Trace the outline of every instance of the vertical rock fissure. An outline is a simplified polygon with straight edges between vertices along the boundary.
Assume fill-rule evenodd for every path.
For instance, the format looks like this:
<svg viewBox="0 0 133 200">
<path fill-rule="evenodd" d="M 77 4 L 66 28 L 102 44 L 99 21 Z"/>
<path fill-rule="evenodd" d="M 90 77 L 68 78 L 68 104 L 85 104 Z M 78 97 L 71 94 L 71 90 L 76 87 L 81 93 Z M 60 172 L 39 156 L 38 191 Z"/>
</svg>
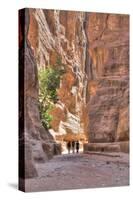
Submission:
<svg viewBox="0 0 133 200">
<path fill-rule="evenodd" d="M 85 30 L 86 40 L 86 52 L 85 67 L 85 71 L 87 75 L 88 79 L 88 80 L 92 80 L 93 78 L 92 63 L 91 57 L 89 55 L 89 38 L 88 40 L 89 34 L 87 33 L 87 29 L 89 21 L 89 13 L 85 13 L 84 29 Z"/>
</svg>

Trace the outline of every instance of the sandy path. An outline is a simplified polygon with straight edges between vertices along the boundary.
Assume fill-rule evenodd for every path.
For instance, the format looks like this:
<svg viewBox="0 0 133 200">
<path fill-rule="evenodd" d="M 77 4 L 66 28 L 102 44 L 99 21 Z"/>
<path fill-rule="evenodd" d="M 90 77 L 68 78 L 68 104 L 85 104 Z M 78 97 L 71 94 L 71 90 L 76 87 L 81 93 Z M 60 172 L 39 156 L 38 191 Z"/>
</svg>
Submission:
<svg viewBox="0 0 133 200">
<path fill-rule="evenodd" d="M 37 169 L 39 174 L 39 177 L 32 179 L 26 179 L 26 191 L 41 191 L 58 190 L 68 189 L 91 188 L 95 187 L 116 186 L 123 186 L 129 184 L 129 171 L 128 158 L 128 154 L 120 154 L 120 157 L 103 156 L 103 155 L 84 154 L 80 153 L 81 154 L 66 154 L 54 157 L 53 159 L 46 163 L 36 164 Z"/>
</svg>

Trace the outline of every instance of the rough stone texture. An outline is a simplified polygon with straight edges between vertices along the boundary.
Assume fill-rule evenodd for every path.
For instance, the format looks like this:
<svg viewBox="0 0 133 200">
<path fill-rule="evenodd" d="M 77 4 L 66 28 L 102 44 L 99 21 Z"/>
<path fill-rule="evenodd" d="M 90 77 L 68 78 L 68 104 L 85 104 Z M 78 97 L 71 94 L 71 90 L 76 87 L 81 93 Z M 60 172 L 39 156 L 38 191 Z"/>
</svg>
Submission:
<svg viewBox="0 0 133 200">
<path fill-rule="evenodd" d="M 30 48 L 28 48 L 28 44 L 26 38 L 28 28 L 27 24 L 29 23 L 29 17 L 28 12 L 24 11 L 26 10 L 23 10 L 19 11 L 19 188 L 23 190 L 25 190 L 25 178 L 29 178 L 37 176 L 37 172 L 35 167 L 33 158 L 32 154 L 32 150 L 31 145 L 29 139 L 29 133 L 28 135 L 26 131 L 25 133 L 25 118 L 26 114 L 25 109 L 25 89 L 24 85 L 25 65 L 25 46 L 27 51 L 29 50 L 30 52 Z M 27 58 L 26 56 L 26 60 L 27 62 Z M 21 177 L 21 181 L 20 179 Z"/>
<path fill-rule="evenodd" d="M 87 41 L 84 27 L 85 13 L 69 11 L 67 12 L 64 11 L 36 9 L 35 14 L 38 23 L 39 35 L 38 37 L 39 41 L 39 46 L 38 51 L 36 55 L 37 59 L 38 67 L 45 67 L 49 65 L 54 65 L 60 57 L 61 61 L 66 67 L 66 73 L 63 75 L 60 87 L 58 90 L 59 101 L 56 105 L 52 113 L 54 117 L 52 124 L 55 131 L 59 134 L 64 134 L 71 133 L 78 134 L 76 133 L 84 134 L 88 139 L 88 115 L 82 111 L 88 109 L 86 104 L 87 82 L 87 75 L 85 72 L 86 49 Z M 87 121 L 84 125 L 84 118 Z"/>
<path fill-rule="evenodd" d="M 120 152 L 121 151 L 119 142 L 118 144 L 116 143 L 91 143 L 89 144 L 84 144 L 84 152 L 89 151 L 91 151 L 98 152 L 96 151 L 101 152 Z"/>
<path fill-rule="evenodd" d="M 129 122 L 129 111 L 127 107 L 124 108 L 119 111 L 119 121 L 117 129 L 116 138 L 117 141 L 120 141 L 118 140 L 122 141 L 123 139 L 123 142 L 126 138 L 128 141 L 129 137 L 129 127 L 127 125 Z"/>
<path fill-rule="evenodd" d="M 57 134 L 80 133 L 85 135 L 90 142 L 109 142 L 129 140 L 128 113 L 128 99 L 129 91 L 128 87 L 129 57 L 129 15 L 94 13 L 88 13 L 69 11 L 48 10 L 36 9 L 35 11 L 35 15 L 38 25 L 38 32 L 39 30 L 38 40 L 39 46 L 36 55 L 38 67 L 45 67 L 49 65 L 54 65 L 59 58 L 61 58 L 62 63 L 66 65 L 66 72 L 63 77 L 60 87 L 58 91 L 59 101 L 56 105 L 53 111 L 54 120 L 53 123 Z"/>
<path fill-rule="evenodd" d="M 124 142 L 119 142 L 120 146 L 120 148 L 121 152 L 128 153 L 130 152 L 130 148 L 129 141 L 122 141 Z"/>
<path fill-rule="evenodd" d="M 48 131 L 44 129 L 41 123 L 40 118 L 38 106 L 38 86 L 37 67 L 35 58 L 35 54 L 37 46 L 37 24 L 34 29 L 34 25 L 38 23 L 36 23 L 33 13 L 34 10 L 30 9 L 26 9 L 20 11 L 20 55 L 19 53 L 20 59 L 20 99 L 20 110 L 19 115 L 20 119 L 20 133 L 19 137 L 20 149 L 20 178 L 30 178 L 38 175 L 37 174 L 34 163 L 37 162 L 44 162 L 50 158 L 55 154 L 59 153 L 59 147 L 57 147 L 57 152 L 55 152 L 56 146 L 53 138 Z M 44 145 L 48 147 L 44 149 Z M 25 37 L 23 36 L 25 32 Z M 23 159 L 24 156 L 24 161 Z M 24 22 L 25 19 L 25 23 Z M 24 25 L 25 24 L 25 28 Z"/>
<path fill-rule="evenodd" d="M 43 146 L 44 141 L 49 141 L 53 142 L 53 138 L 52 137 L 48 132 L 49 131 L 45 130 L 41 123 L 39 114 L 38 105 L 38 85 L 37 68 L 35 59 L 32 51 L 30 48 L 30 47 L 25 49 L 25 96 L 25 130 L 30 134 L 28 135 L 32 146 L 32 150 L 33 156 L 35 160 L 45 161 L 46 158 L 49 151 L 43 151 L 42 144 Z M 32 37 L 32 33 L 34 36 L 34 31 L 33 31 L 30 33 L 30 29 L 29 28 L 28 37 L 28 39 L 30 34 L 31 39 Z M 30 14 L 30 22 L 32 22 L 33 14 L 31 9 Z M 34 46 L 34 44 L 32 44 L 32 39 L 31 41 L 31 46 L 36 50 Z M 35 37 L 33 41 L 37 41 Z M 49 149 L 50 151 L 50 146 Z"/>
<path fill-rule="evenodd" d="M 26 9 L 26 18 L 25 14 L 21 17 L 25 19 L 25 25 L 20 23 L 19 43 L 20 47 L 19 53 L 20 57 L 20 94 L 24 99 L 19 99 L 20 105 L 19 119 L 20 121 L 19 144 L 19 154 L 24 160 L 19 159 L 20 173 L 20 178 L 31 178 L 38 175 L 36 166 L 49 159 L 54 155 L 58 155 L 61 151 L 60 145 L 55 143 L 53 138 L 48 131 L 43 128 L 40 121 L 38 106 L 38 91 L 37 68 L 55 64 L 61 58 L 62 64 L 67 72 L 63 75 L 58 93 L 59 100 L 52 112 L 54 119 L 52 123 L 57 135 L 78 134 L 84 135 L 87 140 L 92 144 L 87 144 L 85 148 L 91 150 L 95 150 L 116 151 L 129 152 L 129 123 L 128 125 L 129 84 L 129 15 L 124 15 L 93 13 L 88 13 L 69 11 L 48 10 L 36 9 Z M 24 183 L 19 187 L 23 188 Z M 25 163 L 25 168 L 22 167 Z M 24 82 L 24 89 L 22 84 Z"/>
<path fill-rule="evenodd" d="M 128 100 L 129 91 L 128 87 L 129 79 L 128 81 L 129 65 L 129 15 L 104 14 L 100 14 L 92 13 L 88 15 L 89 20 L 87 27 L 87 32 L 89 44 L 89 48 L 88 49 L 91 61 L 90 68 L 92 69 L 91 71 L 89 93 L 90 93 L 89 108 L 90 132 L 90 142 L 111 142 L 125 140 L 129 140 L 128 108 L 129 98 Z"/>
<path fill-rule="evenodd" d="M 127 141 L 122 142 L 124 141 L 120 142 L 102 143 L 85 143 L 84 146 L 84 152 L 92 151 L 95 152 L 120 152 L 129 153 L 129 142 Z"/>
</svg>

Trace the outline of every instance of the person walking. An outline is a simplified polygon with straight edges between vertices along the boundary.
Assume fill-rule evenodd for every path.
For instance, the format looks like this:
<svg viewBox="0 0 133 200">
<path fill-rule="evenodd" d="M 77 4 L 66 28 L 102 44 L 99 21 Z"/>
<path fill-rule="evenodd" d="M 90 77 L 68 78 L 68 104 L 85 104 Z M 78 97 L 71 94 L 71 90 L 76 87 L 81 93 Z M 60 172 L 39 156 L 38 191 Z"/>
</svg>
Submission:
<svg viewBox="0 0 133 200">
<path fill-rule="evenodd" d="M 76 152 L 79 153 L 79 141 L 76 141 Z"/>
<path fill-rule="evenodd" d="M 69 140 L 67 143 L 68 154 L 70 154 L 71 144 L 71 142 Z"/>
<path fill-rule="evenodd" d="M 72 152 L 75 153 L 75 141 L 73 139 L 72 144 Z"/>
</svg>

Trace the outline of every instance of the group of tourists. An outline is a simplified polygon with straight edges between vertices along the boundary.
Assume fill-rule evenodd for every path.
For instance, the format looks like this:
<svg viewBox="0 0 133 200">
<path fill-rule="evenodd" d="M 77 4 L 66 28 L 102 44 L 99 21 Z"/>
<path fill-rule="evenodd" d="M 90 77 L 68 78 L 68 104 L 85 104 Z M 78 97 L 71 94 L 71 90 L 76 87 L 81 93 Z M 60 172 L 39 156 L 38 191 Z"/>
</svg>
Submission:
<svg viewBox="0 0 133 200">
<path fill-rule="evenodd" d="M 80 144 L 79 146 L 79 141 L 71 141 L 73 142 L 69 141 L 67 143 L 68 154 L 69 152 L 69 155 L 72 148 L 72 153 L 75 153 L 76 150 L 76 153 L 79 153 L 79 148 Z"/>
</svg>

